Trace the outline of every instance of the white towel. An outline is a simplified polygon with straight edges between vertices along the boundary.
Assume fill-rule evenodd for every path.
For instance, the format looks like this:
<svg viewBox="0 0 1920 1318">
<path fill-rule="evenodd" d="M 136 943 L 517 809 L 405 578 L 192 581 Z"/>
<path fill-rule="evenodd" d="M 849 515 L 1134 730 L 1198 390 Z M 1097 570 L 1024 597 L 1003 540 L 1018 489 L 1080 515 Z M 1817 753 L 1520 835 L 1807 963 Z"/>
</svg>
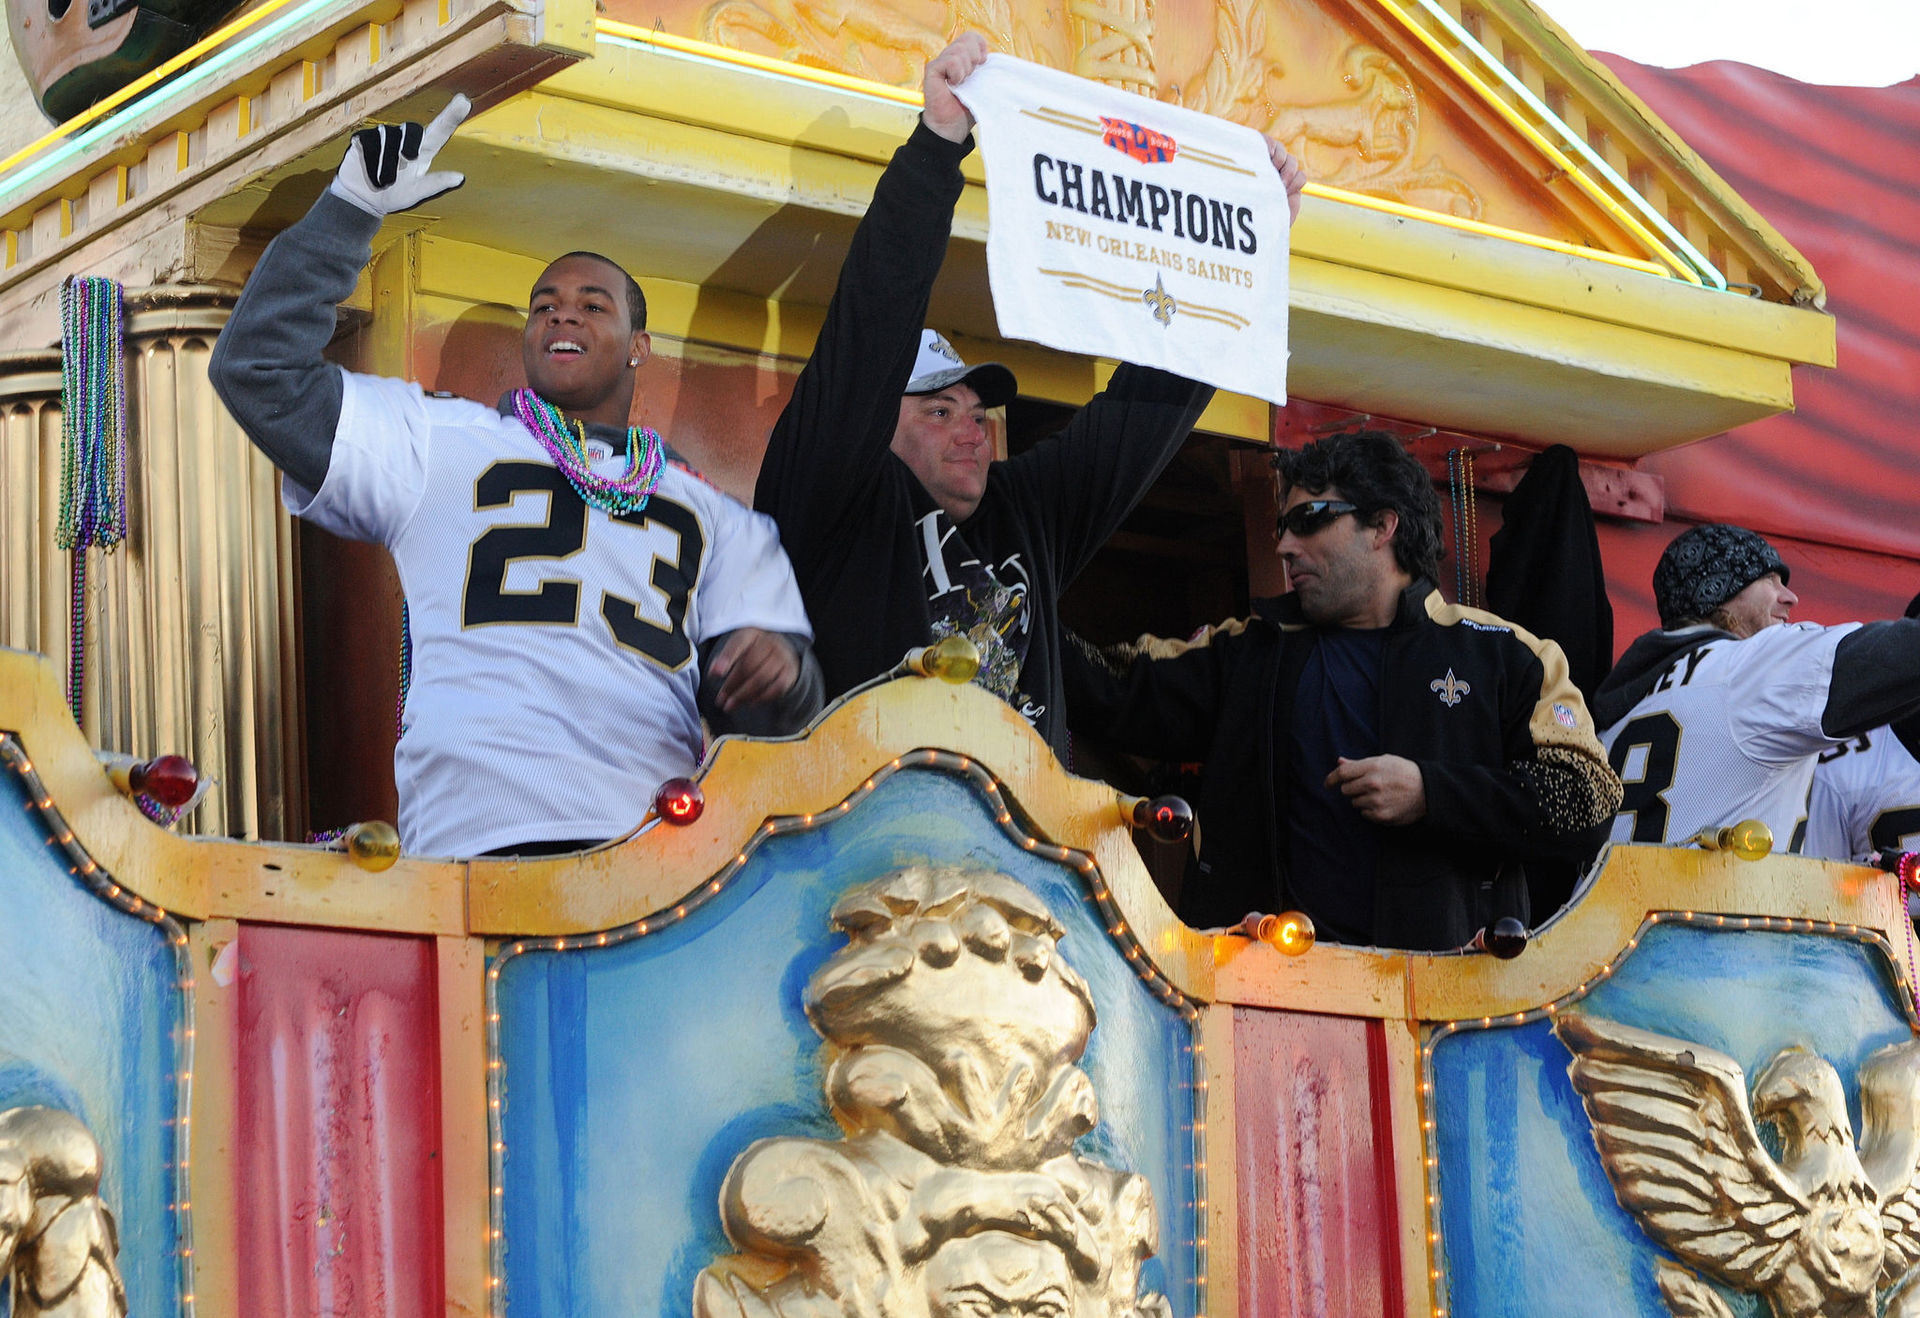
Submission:
<svg viewBox="0 0 1920 1318">
<path fill-rule="evenodd" d="M 977 119 L 991 206 L 987 255 L 999 333 L 1069 351 L 1149 365 L 1279 404 L 1285 402 L 1289 216 L 1284 186 L 1255 130 L 995 53 L 954 90 Z"/>
</svg>

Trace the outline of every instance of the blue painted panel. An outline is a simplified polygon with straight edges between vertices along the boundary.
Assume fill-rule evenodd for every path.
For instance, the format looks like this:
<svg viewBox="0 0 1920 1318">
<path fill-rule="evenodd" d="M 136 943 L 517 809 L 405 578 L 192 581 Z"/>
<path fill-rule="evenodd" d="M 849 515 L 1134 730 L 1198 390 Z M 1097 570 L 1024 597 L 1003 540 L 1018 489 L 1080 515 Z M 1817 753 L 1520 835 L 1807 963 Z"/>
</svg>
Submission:
<svg viewBox="0 0 1920 1318">
<path fill-rule="evenodd" d="M 1091 986 L 1099 1020 L 1083 1065 L 1095 1082 L 1103 1121 L 1079 1143 L 1082 1154 L 1149 1178 L 1160 1213 L 1161 1254 L 1143 1270 L 1143 1287 L 1167 1294 L 1179 1315 L 1195 1312 L 1190 1030 L 1142 985 L 1112 941 L 1073 869 L 1037 859 L 1006 838 L 980 794 L 962 779 L 911 769 L 893 775 L 849 815 L 815 829 L 768 839 L 716 899 L 667 931 L 608 947 L 525 953 L 503 963 L 498 992 L 504 1077 L 506 1283 L 510 1318 L 621 1318 L 638 1313 L 685 1314 L 699 1270 L 731 1249 L 719 1225 L 719 1184 L 736 1156 L 756 1139 L 780 1134 L 839 1139 L 822 1091 L 821 1042 L 800 1009 L 803 985 L 844 939 L 829 929 L 827 912 L 844 892 L 906 864 L 959 863 L 1002 869 L 1041 895 L 1067 930 L 1059 950 Z"/>
<path fill-rule="evenodd" d="M 0 943 L 0 1109 L 37 1104 L 68 1110 L 84 1120 L 104 1153 L 103 1198 L 119 1222 L 119 1263 L 133 1315 L 179 1313 L 181 1296 L 174 1200 L 177 1102 L 176 1047 L 185 1008 L 173 949 L 161 927 L 114 909 L 70 876 L 66 854 L 50 842 L 16 774 L 0 768 Z"/>
<path fill-rule="evenodd" d="M 1463 1031 L 1441 1040 L 1433 1052 L 1441 1224 L 1451 1306 L 1454 1313 L 1609 1317 L 1634 1313 L 1666 1318 L 1654 1281 L 1655 1262 L 1664 1253 L 1617 1202 L 1592 1140 L 1590 1123 L 1566 1072 L 1572 1056 L 1543 1019 L 1524 1026 Z M 1851 940 L 1807 934 L 1712 930 L 1663 924 L 1652 928 L 1577 1009 L 1717 1049 L 1738 1060 L 1751 1080 L 1779 1049 L 1795 1043 L 1833 1063 L 1845 1086 L 1856 1133 L 1860 1130 L 1857 1066 L 1873 1051 L 1911 1036 L 1894 987 L 1878 954 Z M 1761 1314 L 1757 1299 L 1722 1290 L 1736 1314 Z"/>
</svg>

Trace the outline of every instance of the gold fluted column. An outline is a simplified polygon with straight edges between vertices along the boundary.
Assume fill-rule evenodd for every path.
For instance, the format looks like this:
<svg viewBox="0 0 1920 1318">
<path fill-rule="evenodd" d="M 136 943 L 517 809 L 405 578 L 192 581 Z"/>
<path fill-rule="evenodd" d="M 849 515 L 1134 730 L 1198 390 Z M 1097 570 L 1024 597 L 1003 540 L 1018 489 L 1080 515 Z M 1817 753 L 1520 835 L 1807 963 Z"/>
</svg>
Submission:
<svg viewBox="0 0 1920 1318">
<path fill-rule="evenodd" d="M 0 646 L 41 652 L 64 664 L 67 656 L 66 622 L 68 581 L 66 558 L 55 546 L 58 512 L 61 429 L 61 358 L 58 350 L 0 354 Z"/>
<path fill-rule="evenodd" d="M 214 397 L 206 372 L 212 344 L 232 305 L 230 292 L 166 285 L 127 294 L 128 541 L 111 553 L 89 550 L 84 733 L 99 747 L 141 755 L 180 752 L 218 783 L 187 825 L 195 832 L 253 838 L 297 838 L 305 824 L 294 530 L 277 497 L 277 476 Z M 39 353 L 0 358 L 1 463 L 7 479 L 0 517 L 0 643 L 41 651 L 66 664 L 71 557 L 56 546 L 60 473 L 59 355 Z"/>
</svg>

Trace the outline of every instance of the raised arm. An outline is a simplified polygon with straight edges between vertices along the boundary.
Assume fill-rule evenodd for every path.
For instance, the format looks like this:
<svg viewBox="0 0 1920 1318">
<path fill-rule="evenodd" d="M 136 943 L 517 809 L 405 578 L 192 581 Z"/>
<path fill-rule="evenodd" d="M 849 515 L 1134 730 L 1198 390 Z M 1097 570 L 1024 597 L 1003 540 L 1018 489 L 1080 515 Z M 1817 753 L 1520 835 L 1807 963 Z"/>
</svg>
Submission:
<svg viewBox="0 0 1920 1318">
<path fill-rule="evenodd" d="M 909 140 L 896 151 L 852 240 L 812 355 L 771 434 L 755 492 L 754 507 L 778 520 L 789 551 L 799 560 L 818 554 L 849 510 L 862 507 L 891 445 L 933 285 L 947 250 L 954 206 L 965 186 L 959 163 L 972 150 L 971 117 L 949 90 L 986 57 L 985 41 L 968 33 L 928 64 L 923 82 L 926 109 Z"/>
<path fill-rule="evenodd" d="M 1230 647 L 1239 644 L 1238 631 L 1214 630 L 1204 642 L 1178 648 L 1170 657 L 1156 658 L 1148 645 L 1154 638 L 1143 637 L 1131 645 L 1097 648 L 1070 632 L 1062 656 L 1072 728 L 1077 735 L 1094 737 L 1123 752 L 1169 761 L 1199 761 L 1208 755 L 1219 719 Z"/>
<path fill-rule="evenodd" d="M 1180 448 L 1214 394 L 1214 388 L 1159 370 L 1123 363 L 1103 391 L 1078 412 L 1063 432 L 1005 464 L 1007 477 L 1027 497 L 1053 511 L 1046 521 L 1054 538 L 1055 561 L 1062 566 L 1062 584 L 1071 580 L 1121 523 Z M 1290 220 L 1298 217 L 1305 180 L 1299 165 L 1276 140 L 1268 139 L 1268 155 L 1286 190 Z"/>
<path fill-rule="evenodd" d="M 334 333 L 337 304 L 351 293 L 383 217 L 461 185 L 460 174 L 431 172 L 431 160 L 469 110 L 465 96 L 457 96 L 432 123 L 382 126 L 361 130 L 349 146 L 337 177 L 307 215 L 276 238 L 264 252 L 214 349 L 208 370 L 216 392 L 250 438 L 279 468 L 309 490 L 318 491 L 327 476 L 343 398 L 342 374 L 321 355 Z"/>
<path fill-rule="evenodd" d="M 1822 730 L 1838 741 L 1886 723 L 1920 714 L 1920 619 L 1902 619 L 1865 623 L 1842 639 L 1834 652 L 1831 684 L 1821 720 Z"/>
</svg>

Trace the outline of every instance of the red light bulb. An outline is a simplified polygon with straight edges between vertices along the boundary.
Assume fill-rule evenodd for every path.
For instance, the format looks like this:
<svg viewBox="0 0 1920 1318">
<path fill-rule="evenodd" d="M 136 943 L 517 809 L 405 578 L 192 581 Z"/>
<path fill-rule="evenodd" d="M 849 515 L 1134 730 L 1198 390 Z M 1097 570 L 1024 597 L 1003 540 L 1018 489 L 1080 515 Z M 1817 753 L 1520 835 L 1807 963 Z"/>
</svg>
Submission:
<svg viewBox="0 0 1920 1318">
<path fill-rule="evenodd" d="M 199 775 L 194 765 L 183 756 L 170 753 L 133 766 L 128 772 L 128 782 L 134 792 L 144 795 L 167 809 L 180 809 L 191 801 L 199 785 Z"/>
<path fill-rule="evenodd" d="M 654 799 L 654 810 L 659 817 L 672 824 L 683 826 L 695 822 L 702 814 L 704 807 L 704 797 L 698 785 L 689 778 L 675 777 L 662 783 Z"/>
<path fill-rule="evenodd" d="M 1133 826 L 1143 828 L 1157 841 L 1170 843 L 1186 841 L 1192 834 L 1194 819 L 1192 808 L 1182 797 L 1166 795 L 1149 800 L 1140 799 L 1135 802 L 1133 813 Z"/>
</svg>

